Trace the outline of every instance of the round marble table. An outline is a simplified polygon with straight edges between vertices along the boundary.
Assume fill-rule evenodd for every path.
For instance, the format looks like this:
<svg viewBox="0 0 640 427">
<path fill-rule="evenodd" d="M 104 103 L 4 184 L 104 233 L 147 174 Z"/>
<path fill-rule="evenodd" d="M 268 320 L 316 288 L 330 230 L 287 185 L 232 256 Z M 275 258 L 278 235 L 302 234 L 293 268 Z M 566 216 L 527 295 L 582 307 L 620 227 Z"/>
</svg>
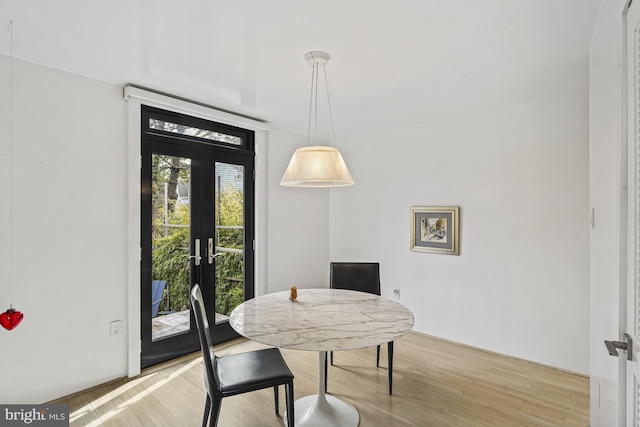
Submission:
<svg viewBox="0 0 640 427">
<path fill-rule="evenodd" d="M 230 315 L 230 325 L 240 334 L 255 341 L 276 347 L 319 352 L 319 363 L 318 394 L 298 399 L 295 403 L 296 426 L 313 427 L 356 427 L 359 423 L 359 415 L 355 407 L 333 396 L 325 394 L 324 383 L 326 352 L 361 348 L 383 344 L 399 338 L 412 328 L 414 321 L 412 313 L 404 306 L 389 299 L 368 293 L 336 289 L 299 289 L 296 301 L 289 300 L 289 291 L 267 294 L 247 301 L 235 308 Z"/>
</svg>

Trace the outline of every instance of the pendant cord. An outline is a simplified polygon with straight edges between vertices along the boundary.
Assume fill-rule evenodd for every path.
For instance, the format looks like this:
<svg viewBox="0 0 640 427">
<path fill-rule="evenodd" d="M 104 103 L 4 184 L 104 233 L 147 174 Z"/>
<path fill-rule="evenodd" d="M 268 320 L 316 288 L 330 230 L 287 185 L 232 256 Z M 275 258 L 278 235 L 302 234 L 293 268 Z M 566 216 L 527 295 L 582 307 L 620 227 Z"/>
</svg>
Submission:
<svg viewBox="0 0 640 427">
<path fill-rule="evenodd" d="M 309 61 L 312 61 L 312 70 L 309 107 L 307 134 L 307 145 L 311 146 L 311 131 L 312 119 L 315 120 L 315 134 L 316 146 L 319 139 L 318 130 L 318 99 L 320 66 L 320 62 L 313 57 L 313 52 L 310 52 L 310 57 Z M 330 146 L 331 144 L 331 140 L 335 146 L 336 141 L 335 132 L 331 102 L 329 92 L 328 79 L 326 71 L 326 61 L 321 63 L 324 76 L 325 86 L 331 127 Z M 315 112 L 313 111 L 315 106 Z"/>
<path fill-rule="evenodd" d="M 309 111 L 308 120 L 307 139 L 307 143 L 308 147 L 310 145 L 311 131 L 311 124 L 313 101 L 314 75 L 315 77 L 315 65 L 312 69 L 311 83 L 310 96 Z"/>
<path fill-rule="evenodd" d="M 13 218 L 14 209 L 13 162 L 13 79 L 13 22 L 14 21 L 10 20 L 7 29 L 10 34 L 10 45 L 9 94 L 9 134 L 10 138 L 9 145 L 9 166 L 8 170 L 9 174 L 9 245 L 9 295 L 10 309 L 13 309 L 13 274 L 14 270 L 13 261 L 13 227 L 14 225 Z"/>
<path fill-rule="evenodd" d="M 332 111 L 331 103 L 330 99 L 329 92 L 328 80 L 326 71 L 325 64 L 323 64 L 323 71 L 324 75 L 325 83 L 327 98 L 328 105 L 329 115 L 331 126 L 333 144 L 336 145 L 336 141 L 334 125 Z"/>
<path fill-rule="evenodd" d="M 315 137 L 316 145 L 318 145 L 319 136 L 318 135 L 318 96 L 319 74 L 319 68 L 317 64 L 314 64 L 313 69 L 314 67 L 315 75 Z"/>
</svg>

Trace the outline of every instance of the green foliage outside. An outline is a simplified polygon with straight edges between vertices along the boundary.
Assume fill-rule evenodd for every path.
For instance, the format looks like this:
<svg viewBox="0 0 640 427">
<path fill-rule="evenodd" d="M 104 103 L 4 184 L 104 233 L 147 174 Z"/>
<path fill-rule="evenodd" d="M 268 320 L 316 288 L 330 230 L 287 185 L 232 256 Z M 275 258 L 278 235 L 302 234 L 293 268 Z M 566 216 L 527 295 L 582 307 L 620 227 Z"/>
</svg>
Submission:
<svg viewBox="0 0 640 427">
<path fill-rule="evenodd" d="M 244 263 L 242 253 L 224 252 L 216 258 L 216 313 L 227 315 L 238 305 L 243 302 L 243 267 Z M 244 206 L 244 196 L 241 190 L 234 188 L 230 185 L 226 185 L 218 195 L 216 202 L 216 224 L 239 228 L 219 228 L 217 234 L 217 246 L 232 249 L 242 249 L 244 236 L 243 230 Z"/>
<path fill-rule="evenodd" d="M 189 206 L 178 197 L 177 182 L 189 183 L 189 160 L 163 156 L 153 156 L 153 195 L 152 276 L 154 280 L 166 280 L 165 294 L 158 311 L 181 311 L 189 308 L 189 271 L 191 263 L 188 258 L 190 245 L 189 227 L 190 217 Z M 216 313 L 227 315 L 243 300 L 243 254 L 225 250 L 243 250 L 243 231 L 244 201 L 242 190 L 228 183 L 217 193 L 215 222 L 221 227 L 216 228 L 215 246 L 224 248 L 216 258 Z M 165 182 L 168 188 L 168 196 L 165 202 Z"/>
<path fill-rule="evenodd" d="M 161 280 L 166 280 L 166 284 L 164 298 L 160 304 L 159 311 L 180 311 L 189 308 L 189 273 L 188 250 L 184 249 L 189 247 L 189 236 L 187 228 L 182 228 L 166 237 L 163 237 L 158 240 L 156 249 L 153 253 L 153 265 L 152 272 L 154 279 Z"/>
</svg>

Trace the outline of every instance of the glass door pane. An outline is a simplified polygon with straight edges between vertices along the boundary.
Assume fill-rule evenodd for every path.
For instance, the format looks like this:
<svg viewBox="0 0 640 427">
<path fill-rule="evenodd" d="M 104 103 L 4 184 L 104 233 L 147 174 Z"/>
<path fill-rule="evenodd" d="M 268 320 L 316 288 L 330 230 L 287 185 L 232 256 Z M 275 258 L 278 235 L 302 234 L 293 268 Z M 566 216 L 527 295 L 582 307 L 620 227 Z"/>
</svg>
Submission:
<svg viewBox="0 0 640 427">
<path fill-rule="evenodd" d="M 152 159 L 151 203 L 152 217 L 152 263 L 151 270 L 152 274 L 151 303 L 152 341 L 164 339 L 190 330 L 190 259 L 191 199 L 191 159 L 182 157 L 153 153 Z"/>
<path fill-rule="evenodd" d="M 245 210 L 245 170 L 243 165 L 220 162 L 215 162 L 214 186 L 215 196 L 214 224 L 215 236 L 215 264 L 216 286 L 215 290 L 216 324 L 228 320 L 228 316 L 233 309 L 244 301 L 245 269 L 244 251 L 245 247 L 245 230 L 244 226 Z"/>
</svg>

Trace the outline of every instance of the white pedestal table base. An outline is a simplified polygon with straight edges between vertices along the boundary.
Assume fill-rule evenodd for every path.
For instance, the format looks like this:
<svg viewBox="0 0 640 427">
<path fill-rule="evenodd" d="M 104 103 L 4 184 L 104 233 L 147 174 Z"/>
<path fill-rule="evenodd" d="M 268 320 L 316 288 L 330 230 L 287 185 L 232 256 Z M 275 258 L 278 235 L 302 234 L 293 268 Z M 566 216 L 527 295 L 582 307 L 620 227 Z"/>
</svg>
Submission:
<svg viewBox="0 0 640 427">
<path fill-rule="evenodd" d="M 295 427 L 357 427 L 359 423 L 359 414 L 356 408 L 352 405 L 343 401 L 338 398 L 331 395 L 326 395 L 324 388 L 325 366 L 327 353 L 324 351 L 319 351 L 318 387 L 319 393 L 316 395 L 312 395 L 304 397 L 295 401 Z M 287 415 L 285 411 L 283 418 L 285 426 L 287 425 Z"/>
<path fill-rule="evenodd" d="M 312 395 L 301 398 L 295 401 L 295 427 L 357 427 L 359 423 L 359 414 L 355 407 L 331 395 L 325 395 L 325 399 L 323 403 L 319 395 Z M 283 417 L 285 426 L 287 424 L 286 412 Z"/>
</svg>

